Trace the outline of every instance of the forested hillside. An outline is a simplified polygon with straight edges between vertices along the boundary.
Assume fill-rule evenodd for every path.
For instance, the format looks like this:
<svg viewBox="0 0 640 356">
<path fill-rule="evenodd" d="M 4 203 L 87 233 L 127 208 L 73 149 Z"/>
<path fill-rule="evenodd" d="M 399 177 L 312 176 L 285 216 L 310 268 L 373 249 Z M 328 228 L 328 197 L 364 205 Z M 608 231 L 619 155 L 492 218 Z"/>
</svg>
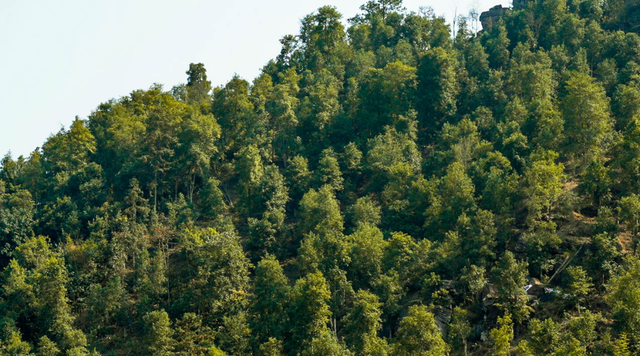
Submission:
<svg viewBox="0 0 640 356">
<path fill-rule="evenodd" d="M 415 13 L 404 9 L 400 0 L 374 0 L 362 5 L 360 14 L 346 22 L 335 7 L 322 7 L 302 20 L 299 34 L 282 37 L 282 50 L 251 83 L 239 77 L 213 88 L 202 64 L 189 64 L 186 84 L 167 89 L 158 84 L 97 106 L 90 116 L 53 135 L 27 158 L 4 156 L 0 168 L 0 355 L 376 355 L 640 355 L 640 260 L 636 255 L 640 234 L 640 36 L 640 5 L 635 0 L 523 0 L 474 34 L 476 19 L 459 18 L 454 31 L 428 8 Z"/>
</svg>

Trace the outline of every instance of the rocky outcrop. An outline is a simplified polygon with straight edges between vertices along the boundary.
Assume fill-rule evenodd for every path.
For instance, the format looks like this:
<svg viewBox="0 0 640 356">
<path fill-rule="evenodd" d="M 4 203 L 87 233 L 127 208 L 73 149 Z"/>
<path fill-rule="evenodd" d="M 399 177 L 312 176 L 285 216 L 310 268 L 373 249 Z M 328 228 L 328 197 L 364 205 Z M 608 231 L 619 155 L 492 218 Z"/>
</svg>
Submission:
<svg viewBox="0 0 640 356">
<path fill-rule="evenodd" d="M 499 21 L 499 20 L 509 9 L 500 5 L 496 5 L 489 10 L 482 13 L 479 18 L 481 23 L 484 30 L 488 29 L 493 24 Z"/>
</svg>

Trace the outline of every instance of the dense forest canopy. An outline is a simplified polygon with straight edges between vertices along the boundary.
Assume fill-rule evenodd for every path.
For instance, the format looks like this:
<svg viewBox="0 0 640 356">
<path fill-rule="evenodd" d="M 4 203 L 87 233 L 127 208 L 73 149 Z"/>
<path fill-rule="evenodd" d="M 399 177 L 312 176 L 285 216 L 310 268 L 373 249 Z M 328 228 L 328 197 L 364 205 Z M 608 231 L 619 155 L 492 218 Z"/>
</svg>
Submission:
<svg viewBox="0 0 640 356">
<path fill-rule="evenodd" d="M 302 20 L 299 34 L 282 37 L 282 50 L 251 83 L 237 76 L 223 86 L 213 87 L 202 64 L 189 64 L 186 83 L 167 90 L 158 84 L 100 104 L 90 116 L 53 135 L 27 158 L 4 156 L 0 168 L 0 355 L 526 355 L 628 355 L 640 353 L 640 151 L 640 4 L 633 0 L 518 0 L 513 8 L 488 21 L 479 33 L 469 30 L 475 18 L 458 18 L 454 37 L 444 19 L 427 10 L 408 12 L 399 0 L 372 0 L 361 6 L 361 13 L 346 22 L 335 7 L 322 7 Z"/>
</svg>

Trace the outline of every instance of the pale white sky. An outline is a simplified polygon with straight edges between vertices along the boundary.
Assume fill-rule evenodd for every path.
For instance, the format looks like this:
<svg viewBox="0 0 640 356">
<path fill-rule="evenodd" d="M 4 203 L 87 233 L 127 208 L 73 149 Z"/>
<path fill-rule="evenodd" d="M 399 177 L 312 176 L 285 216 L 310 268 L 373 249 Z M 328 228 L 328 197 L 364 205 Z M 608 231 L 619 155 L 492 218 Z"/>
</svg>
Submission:
<svg viewBox="0 0 640 356">
<path fill-rule="evenodd" d="M 11 150 L 14 158 L 20 155 L 28 156 L 31 151 L 44 143 L 47 137 L 70 124 L 76 115 L 84 118 L 102 102 L 126 95 L 136 89 L 147 89 L 154 83 L 162 83 L 166 89 L 185 81 L 189 63 L 203 62 L 214 87 L 226 83 L 235 73 L 250 81 L 258 75 L 260 68 L 280 52 L 279 39 L 287 34 L 298 34 L 300 19 L 324 5 L 335 5 L 346 19 L 354 16 L 366 0 L 270 0 L 221 1 L 217 0 L 39 0 L 0 0 L 0 157 Z M 421 6 L 428 6 L 451 21 L 456 5 L 460 14 L 467 14 L 474 1 L 482 12 L 497 4 L 509 5 L 511 1 L 489 0 L 420 1 L 404 0 L 407 10 L 418 11 Z"/>
</svg>

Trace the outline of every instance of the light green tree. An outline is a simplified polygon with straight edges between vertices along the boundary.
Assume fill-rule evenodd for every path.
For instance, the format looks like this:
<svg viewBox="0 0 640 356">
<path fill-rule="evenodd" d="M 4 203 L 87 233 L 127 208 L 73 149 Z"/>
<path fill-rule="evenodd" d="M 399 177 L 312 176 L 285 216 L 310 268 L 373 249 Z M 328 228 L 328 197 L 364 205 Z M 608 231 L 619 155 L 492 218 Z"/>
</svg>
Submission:
<svg viewBox="0 0 640 356">
<path fill-rule="evenodd" d="M 557 202 L 559 197 L 563 191 L 563 183 L 565 179 L 564 166 L 560 163 L 554 163 L 559 155 L 551 150 L 533 153 L 529 166 L 525 170 L 523 179 L 525 199 L 525 203 L 528 209 L 528 219 L 531 221 L 537 220 L 543 217 L 550 219 L 552 209 Z"/>
<path fill-rule="evenodd" d="M 526 285 L 527 267 L 527 262 L 518 262 L 512 252 L 506 251 L 492 270 L 492 280 L 496 288 L 496 294 L 500 309 L 509 314 L 509 324 L 512 317 L 516 322 L 521 323 L 527 319 L 529 314 L 529 309 L 526 304 L 527 302 L 527 294 L 523 287 Z"/>
<path fill-rule="evenodd" d="M 434 315 L 428 311 L 426 306 L 410 306 L 408 315 L 400 321 L 400 325 L 396 337 L 396 342 L 393 346 L 393 354 L 403 356 L 415 355 L 424 356 L 440 356 L 449 354 L 449 348 L 442 338 L 440 331 L 436 325 Z"/>
<path fill-rule="evenodd" d="M 634 194 L 624 197 L 620 201 L 618 210 L 620 218 L 625 225 L 627 229 L 631 234 L 633 242 L 634 255 L 636 251 L 638 242 L 640 238 L 640 197 Z"/>
<path fill-rule="evenodd" d="M 459 307 L 456 307 L 453 311 L 452 320 L 449 326 L 450 337 L 454 340 L 455 344 L 460 348 L 460 343 L 462 346 L 463 354 L 466 356 L 468 355 L 468 340 L 467 340 L 471 333 L 472 329 L 471 324 L 469 323 L 466 310 Z"/>
<path fill-rule="evenodd" d="M 164 356 L 173 355 L 173 351 L 175 342 L 173 338 L 174 331 L 173 333 L 168 315 L 164 310 L 150 312 L 144 316 L 145 329 L 144 344 L 145 348 L 144 353 L 147 355 L 159 355 Z"/>
<path fill-rule="evenodd" d="M 561 107 L 565 121 L 565 132 L 568 138 L 567 149 L 568 154 L 574 157 L 576 166 L 582 171 L 593 158 L 602 155 L 611 139 L 613 124 L 610 114 L 609 100 L 603 88 L 592 78 L 586 74 L 574 72 L 567 81 L 564 89 L 566 94 L 561 101 Z"/>
<path fill-rule="evenodd" d="M 510 356 L 511 342 L 513 339 L 513 326 L 510 315 L 506 314 L 505 316 L 498 318 L 499 327 L 492 329 L 490 334 L 494 344 L 493 347 L 493 355 L 500 356 Z"/>
<path fill-rule="evenodd" d="M 380 356 L 387 355 L 387 345 L 386 340 L 378 337 L 378 332 L 381 328 L 381 318 L 382 312 L 380 308 L 382 305 L 378 300 L 377 296 L 365 290 L 360 290 L 356 293 L 356 297 L 352 306 L 343 320 L 344 326 L 343 332 L 347 344 L 356 355 L 365 355 Z"/>
<path fill-rule="evenodd" d="M 322 273 L 318 271 L 307 275 L 297 280 L 291 295 L 291 305 L 288 311 L 290 322 L 289 328 L 291 336 L 285 346 L 293 354 L 306 350 L 311 346 L 312 340 L 315 336 L 319 336 L 328 331 L 328 324 L 331 313 L 328 305 L 331 295 L 327 282 Z"/>
<path fill-rule="evenodd" d="M 632 344 L 636 342 L 640 341 L 640 315 L 638 311 L 640 307 L 640 262 L 636 257 L 629 257 L 626 261 L 626 268 L 619 274 L 613 277 L 609 285 L 610 292 L 607 297 L 607 302 L 611 307 L 614 320 L 620 331 L 626 333 Z"/>
<path fill-rule="evenodd" d="M 579 308 L 585 307 L 589 297 L 593 292 L 593 283 L 585 270 L 579 266 L 571 266 L 566 269 L 568 284 L 567 292 L 571 295 L 572 302 Z"/>
</svg>

